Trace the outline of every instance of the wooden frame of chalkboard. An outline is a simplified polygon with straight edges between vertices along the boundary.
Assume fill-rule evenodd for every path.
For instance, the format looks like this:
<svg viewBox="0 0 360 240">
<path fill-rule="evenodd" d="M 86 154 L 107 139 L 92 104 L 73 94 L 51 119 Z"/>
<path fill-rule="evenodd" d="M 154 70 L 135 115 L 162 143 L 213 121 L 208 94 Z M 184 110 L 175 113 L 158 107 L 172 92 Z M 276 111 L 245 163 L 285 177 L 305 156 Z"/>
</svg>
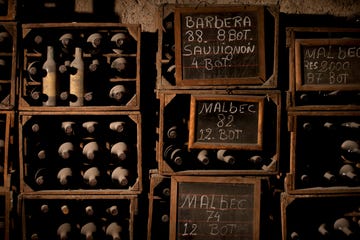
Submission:
<svg viewBox="0 0 360 240">
<path fill-rule="evenodd" d="M 233 7 L 197 8 L 175 8 L 175 47 L 176 83 L 178 86 L 185 85 L 193 86 L 198 85 L 230 85 L 234 84 L 251 85 L 256 85 L 263 84 L 266 80 L 264 28 L 264 8 L 261 6 L 231 6 Z"/>
<path fill-rule="evenodd" d="M 213 240 L 218 239 L 227 240 L 240 239 L 244 238 L 254 240 L 259 239 L 261 181 L 259 178 L 230 177 L 209 177 L 199 176 L 195 177 L 185 176 L 173 176 L 171 179 L 170 236 L 170 240 L 201 239 Z"/>
<path fill-rule="evenodd" d="M 359 72 L 360 66 L 360 39 L 341 38 L 343 39 L 295 39 L 295 72 L 296 90 L 353 90 L 360 89 L 360 76 Z"/>
<path fill-rule="evenodd" d="M 261 150 L 263 143 L 263 126 L 264 104 L 264 97 L 260 96 L 238 95 L 192 95 L 190 102 L 189 137 L 189 148 L 224 149 L 228 149 Z"/>
</svg>

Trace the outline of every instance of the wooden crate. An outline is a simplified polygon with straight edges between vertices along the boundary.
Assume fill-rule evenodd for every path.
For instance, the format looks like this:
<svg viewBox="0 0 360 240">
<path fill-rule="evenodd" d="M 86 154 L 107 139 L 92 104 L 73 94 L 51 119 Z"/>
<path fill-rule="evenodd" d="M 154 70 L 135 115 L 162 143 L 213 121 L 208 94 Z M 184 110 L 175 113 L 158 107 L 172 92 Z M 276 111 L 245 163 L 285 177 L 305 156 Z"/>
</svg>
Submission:
<svg viewBox="0 0 360 240">
<path fill-rule="evenodd" d="M 121 226 L 122 230 L 120 234 L 121 238 L 132 240 L 136 239 L 136 217 L 138 209 L 138 200 L 136 195 L 93 195 L 89 194 L 81 195 L 68 194 L 54 195 L 47 195 L 19 194 L 18 211 L 21 217 L 22 235 L 21 240 L 29 239 L 33 236 L 37 235 L 40 239 L 57 239 L 57 230 L 60 225 L 64 223 L 69 223 L 71 227 L 71 237 L 78 239 L 84 237 L 81 233 L 81 227 L 88 223 L 93 222 L 96 226 L 96 239 L 106 239 L 106 226 L 111 223 L 117 223 Z M 94 212 L 94 216 L 87 216 L 84 209 L 88 206 L 92 206 Z M 48 211 L 42 212 L 45 207 Z"/>
<path fill-rule="evenodd" d="M 308 239 L 320 239 L 328 237 L 331 239 L 359 239 L 359 227 L 357 221 L 360 214 L 358 206 L 360 194 L 329 194 L 307 195 L 306 194 L 294 195 L 283 192 L 281 196 L 281 204 L 282 238 L 283 240 L 292 239 L 297 235 L 301 238 Z M 333 225 L 341 218 L 340 222 L 349 222 L 349 228 L 354 234 L 347 238 L 346 234 Z M 323 236 L 319 231 L 328 232 L 328 236 Z"/>
<path fill-rule="evenodd" d="M 15 0 L 5 0 L 0 6 L 0 21 L 6 20 L 7 21 L 11 20 L 15 20 L 16 16 L 17 8 L 17 1 Z"/>
<path fill-rule="evenodd" d="M 175 39 L 180 37 L 180 33 L 175 33 L 176 24 L 175 13 L 177 9 L 186 8 L 192 9 L 195 12 L 202 7 L 201 4 L 190 5 L 192 4 L 183 5 L 165 4 L 160 6 L 157 15 L 158 29 L 158 35 L 157 70 L 157 78 L 156 89 L 211 89 L 216 88 L 224 89 L 228 88 L 232 85 L 242 89 L 250 88 L 253 89 L 276 88 L 278 84 L 278 53 L 279 9 L 275 6 L 266 6 L 263 10 L 263 23 L 260 19 L 257 24 L 266 25 L 265 33 L 258 37 L 262 40 L 266 39 L 265 44 L 265 51 L 266 58 L 264 63 L 261 67 L 265 68 L 265 78 L 257 82 L 252 79 L 246 79 L 242 77 L 229 80 L 230 76 L 225 76 L 223 80 L 205 81 L 200 78 L 204 77 L 200 74 L 199 79 L 195 79 L 188 85 L 181 84 L 182 80 L 178 76 L 174 76 L 177 68 L 182 64 L 175 56 L 181 56 L 182 49 L 176 46 Z M 207 7 L 206 12 L 209 13 L 223 10 L 224 6 L 218 6 L 214 5 L 211 10 Z M 234 5 L 232 9 L 223 11 L 231 12 L 238 8 L 247 11 L 247 8 L 251 8 L 256 6 L 250 6 L 244 7 L 240 5 L 238 6 Z M 203 72 L 201 69 L 199 72 Z"/>
<path fill-rule="evenodd" d="M 65 113 L 55 112 L 40 112 L 19 112 L 19 148 L 20 170 L 20 191 L 23 192 L 37 194 L 57 194 L 64 191 L 74 194 L 79 193 L 96 194 L 136 194 L 142 192 L 142 185 L 141 116 L 139 112 L 134 111 L 104 112 L 100 115 L 99 112 L 69 112 Z M 111 181 L 110 173 L 117 167 L 121 167 L 128 170 L 128 184 L 123 186 L 118 185 Z M 91 167 L 97 167 L 100 173 L 98 184 L 91 187 L 84 183 L 82 176 L 85 170 Z M 61 187 L 60 181 L 57 178 L 58 171 L 63 168 L 70 168 L 73 175 L 72 179 L 73 181 L 71 185 Z M 125 142 L 127 146 L 125 153 L 126 158 L 120 160 L 111 153 L 112 146 L 119 142 Z M 37 185 L 33 177 L 36 171 L 44 168 L 48 177 L 47 184 L 43 185 Z M 87 143 L 97 142 L 98 151 L 95 151 L 95 157 L 86 157 L 83 152 Z M 69 158 L 59 156 L 59 150 L 64 143 L 71 145 L 72 149 Z M 90 122 L 96 122 L 95 127 L 95 132 L 89 134 L 84 127 Z M 116 132 L 110 129 L 110 125 L 116 122 L 121 124 L 123 132 Z M 73 130 L 70 135 L 66 135 L 64 128 L 69 122 Z M 34 127 L 40 130 L 37 132 L 32 130 Z M 44 151 L 45 149 L 45 154 L 38 154 Z"/>
<path fill-rule="evenodd" d="M 164 240 L 169 238 L 169 232 L 170 210 L 170 182 L 171 178 L 167 176 L 160 175 L 157 170 L 153 171 L 150 171 L 150 188 L 148 197 L 149 199 L 148 215 L 147 228 L 147 240 L 156 239 L 162 239 Z M 158 230 L 161 229 L 161 231 Z"/>
<path fill-rule="evenodd" d="M 16 164 L 13 153 L 14 149 L 14 138 L 13 134 L 14 124 L 14 112 L 10 111 L 2 111 L 0 114 L 0 120 L 1 130 L 0 134 L 1 145 L 0 158 L 1 159 L 0 164 L 1 168 L 2 168 L 0 180 L 0 187 L 1 191 L 10 191 L 9 186 L 10 179 L 9 174 L 13 168 L 17 167 L 12 165 Z"/>
<path fill-rule="evenodd" d="M 1 89 L 0 94 L 0 109 L 10 109 L 14 108 L 15 104 L 15 87 L 17 76 L 16 77 L 17 69 L 17 51 L 18 47 L 17 40 L 17 23 L 13 22 L 0 22 L 0 33 L 4 35 L 4 42 L 0 48 L 0 85 Z"/>
<path fill-rule="evenodd" d="M 360 138 L 359 130 L 360 116 L 360 111 L 294 111 L 288 113 L 288 126 L 290 134 L 290 170 L 287 175 L 285 183 L 286 191 L 290 193 L 317 194 L 322 193 L 359 192 L 360 183 L 355 178 L 352 174 L 359 174 L 358 160 L 359 160 L 358 146 Z M 349 175 L 347 172 L 354 172 Z M 343 177 L 347 175 L 350 177 Z"/>
<path fill-rule="evenodd" d="M 280 149 L 280 131 L 281 127 L 280 123 L 281 115 L 281 97 L 279 91 L 245 90 L 207 90 L 200 91 L 194 90 L 173 90 L 165 91 L 158 91 L 157 96 L 160 102 L 159 118 L 159 125 L 157 131 L 159 138 L 156 144 L 156 148 L 159 173 L 163 175 L 236 175 L 242 174 L 263 175 L 270 175 L 278 173 Z M 195 142 L 193 148 L 188 144 L 192 135 L 196 135 L 195 127 L 190 124 L 197 121 L 194 118 L 190 119 L 191 111 L 190 101 L 193 96 L 200 98 L 210 96 L 214 99 L 227 99 L 228 96 L 243 99 L 252 98 L 264 100 L 264 104 L 263 111 L 259 111 L 263 117 L 262 125 L 261 129 L 256 130 L 254 134 L 262 135 L 262 143 L 260 147 L 255 144 L 246 144 L 237 145 L 237 138 L 231 137 L 236 142 L 227 146 L 226 142 L 204 144 L 204 146 L 197 147 Z M 173 146 L 180 149 L 183 155 L 183 164 L 179 165 L 175 164 L 164 155 Z M 234 155 L 235 161 L 233 165 L 217 160 L 216 151 L 220 149 L 227 150 Z M 204 165 L 197 159 L 197 155 L 203 149 L 207 150 L 209 154 L 209 164 Z M 176 137 L 169 135 L 174 126 L 176 126 Z M 242 118 L 236 115 L 236 121 L 241 120 L 236 125 L 242 124 Z M 232 116 L 223 111 L 221 117 Z M 228 127 L 232 126 L 231 122 Z M 233 102 L 237 104 L 237 100 Z"/>
<path fill-rule="evenodd" d="M 286 29 L 286 44 L 289 51 L 289 89 L 286 102 L 287 109 L 292 110 L 358 110 L 360 103 L 359 93 L 360 85 L 357 74 L 360 63 L 359 59 L 356 55 L 360 45 L 360 32 L 359 28 L 336 28 L 290 27 Z"/>
<path fill-rule="evenodd" d="M 140 110 L 140 38 L 141 30 L 139 25 L 129 25 L 112 23 L 44 23 L 42 24 L 22 24 L 22 30 L 23 52 L 21 53 L 19 93 L 19 110 L 67 111 L 98 110 L 102 111 L 105 107 L 109 110 Z M 83 49 L 84 71 L 84 95 L 88 93 L 92 93 L 92 100 L 88 100 L 84 97 L 84 105 L 79 107 L 69 106 L 74 97 L 70 95 L 68 99 L 64 101 L 60 98 L 60 93 L 69 93 L 69 75 L 71 71 L 64 74 L 58 69 L 56 73 L 57 88 L 56 105 L 52 107 L 42 105 L 45 97 L 42 91 L 42 75 L 29 75 L 28 69 L 37 65 L 41 67 L 46 58 L 46 50 L 42 49 L 34 49 L 34 39 L 42 38 L 45 49 L 48 44 L 53 45 L 57 69 L 61 66 L 66 68 L 67 64 L 73 60 L 73 50 L 62 47 L 60 39 L 69 37 L 69 35 L 64 36 L 64 34 L 68 34 L 72 35 L 73 46 L 79 46 Z M 125 34 L 129 43 L 126 49 L 121 50 L 113 46 L 115 42 L 113 38 L 115 34 Z M 101 40 L 102 44 L 100 53 L 93 51 L 91 45 L 91 41 L 97 38 L 90 37 L 92 33 L 97 33 L 101 35 Z M 121 100 L 115 100 L 111 96 L 114 88 L 123 88 Z M 122 62 L 125 58 L 125 70 L 116 70 L 117 62 Z M 97 66 L 95 73 L 88 68 L 92 66 Z M 119 72 L 123 76 L 118 76 Z M 31 96 L 37 96 L 33 99 Z"/>
</svg>

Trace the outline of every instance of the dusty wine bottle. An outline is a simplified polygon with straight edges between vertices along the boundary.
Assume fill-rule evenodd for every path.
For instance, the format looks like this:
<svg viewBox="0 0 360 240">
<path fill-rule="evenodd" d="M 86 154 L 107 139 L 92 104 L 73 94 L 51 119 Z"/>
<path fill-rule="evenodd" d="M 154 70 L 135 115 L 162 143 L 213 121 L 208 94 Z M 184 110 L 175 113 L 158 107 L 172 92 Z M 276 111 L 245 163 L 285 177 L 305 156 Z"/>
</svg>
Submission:
<svg viewBox="0 0 360 240">
<path fill-rule="evenodd" d="M 30 63 L 27 68 L 27 72 L 30 80 L 33 81 L 37 82 L 41 82 L 42 78 L 46 75 L 46 73 L 43 68 L 43 63 L 40 61 L 34 61 Z"/>
<path fill-rule="evenodd" d="M 112 205 L 106 209 L 106 212 L 111 216 L 118 216 L 119 212 L 118 207 L 116 205 Z"/>
<path fill-rule="evenodd" d="M 334 222 L 334 226 L 333 226 L 335 230 L 338 230 L 342 232 L 347 236 L 353 235 L 353 231 L 350 228 L 350 221 L 343 217 L 338 219 Z"/>
<path fill-rule="evenodd" d="M 235 158 L 231 155 L 230 155 L 228 151 L 223 149 L 221 149 L 217 151 L 217 159 L 224 162 L 229 164 L 231 165 L 235 164 Z"/>
<path fill-rule="evenodd" d="M 49 176 L 48 169 L 46 168 L 39 168 L 35 173 L 34 177 L 34 181 L 37 186 L 39 187 L 43 187 L 47 185 L 49 183 L 47 183 Z"/>
<path fill-rule="evenodd" d="M 107 236 L 111 236 L 113 240 L 121 240 L 120 233 L 122 232 L 122 228 L 117 222 L 113 222 L 109 224 L 106 228 L 105 232 Z"/>
<path fill-rule="evenodd" d="M 98 125 L 98 122 L 96 121 L 86 121 L 88 122 L 84 122 L 82 125 L 82 126 L 86 131 L 87 133 L 92 134 L 94 133 Z"/>
<path fill-rule="evenodd" d="M 99 33 L 94 33 L 90 35 L 89 36 L 87 39 L 87 44 L 88 44 L 87 48 L 87 52 L 91 54 L 92 55 L 97 55 L 101 53 L 103 46 L 103 36 Z"/>
<path fill-rule="evenodd" d="M 60 169 L 58 172 L 57 177 L 58 181 L 60 184 L 60 185 L 64 186 L 68 186 L 73 174 L 72 171 L 72 169 L 68 167 L 67 167 Z"/>
<path fill-rule="evenodd" d="M 74 151 L 74 146 L 72 142 L 66 142 L 62 144 L 61 144 L 59 148 L 58 149 L 58 153 L 61 158 L 65 159 L 69 159 L 73 153 Z"/>
<path fill-rule="evenodd" d="M 183 164 L 184 156 L 183 150 L 181 148 L 174 145 L 169 145 L 169 146 L 165 148 L 163 155 L 165 160 L 169 161 L 170 163 L 174 163 L 175 165 L 180 166 Z"/>
<path fill-rule="evenodd" d="M 71 231 L 71 227 L 70 223 L 62 223 L 57 229 L 57 234 L 60 240 L 67 240 L 69 239 L 69 235 Z"/>
<path fill-rule="evenodd" d="M 136 51 L 135 47 L 135 43 L 134 39 L 127 33 L 121 32 L 113 35 L 110 40 L 111 41 L 111 45 L 112 51 L 118 54 L 127 53 L 133 53 Z"/>
<path fill-rule="evenodd" d="M 95 141 L 91 141 L 87 143 L 86 143 L 83 148 L 82 153 L 86 158 L 86 159 L 90 160 L 94 160 L 99 151 L 99 146 L 97 142 Z"/>
<path fill-rule="evenodd" d="M 111 173 L 111 179 L 122 187 L 123 187 L 127 186 L 129 181 L 128 182 L 129 171 L 126 169 L 120 166 L 117 166 Z"/>
<path fill-rule="evenodd" d="M 56 100 L 57 74 L 56 63 L 54 59 L 54 50 L 53 46 L 48 46 L 47 49 L 47 58 L 42 67 L 46 72 L 46 74 L 42 79 L 42 93 L 47 96 L 47 100 L 43 102 L 43 106 L 56 106 Z"/>
<path fill-rule="evenodd" d="M 100 171 L 96 166 L 88 168 L 86 171 L 84 171 L 82 175 L 83 175 L 84 182 L 90 186 L 90 187 L 94 187 L 98 185 L 98 180 L 100 176 Z"/>
<path fill-rule="evenodd" d="M 124 103 L 125 96 L 127 92 L 127 91 L 124 85 L 118 84 L 117 84 L 110 89 L 109 94 L 110 99 L 114 100 L 117 103 Z"/>
<path fill-rule="evenodd" d="M 75 122 L 71 121 L 65 121 L 61 123 L 61 127 L 65 134 L 69 136 L 70 135 L 74 135 L 74 128 Z"/>
<path fill-rule="evenodd" d="M 209 157 L 208 156 L 208 150 L 204 149 L 200 151 L 199 152 L 197 155 L 197 159 L 204 165 L 208 165 L 210 161 Z"/>
<path fill-rule="evenodd" d="M 116 156 L 118 160 L 123 161 L 127 158 L 128 147 L 126 143 L 124 142 L 117 142 L 112 146 L 110 151 L 112 155 Z"/>
<path fill-rule="evenodd" d="M 94 238 L 94 234 L 96 233 L 97 229 L 97 228 L 94 222 L 89 222 L 85 224 L 81 227 L 80 232 L 83 236 L 84 235 L 86 240 L 93 240 Z"/>
<path fill-rule="evenodd" d="M 344 177 L 345 178 L 349 180 L 356 181 L 358 180 L 358 177 L 353 166 L 349 164 L 345 164 L 340 168 L 339 173 L 339 175 Z"/>
<path fill-rule="evenodd" d="M 62 52 L 66 55 L 72 55 L 74 50 L 74 42 L 73 35 L 70 33 L 64 33 L 59 39 L 61 47 Z"/>
<path fill-rule="evenodd" d="M 70 106 L 83 106 L 84 102 L 84 63 L 82 53 L 82 49 L 76 46 L 75 51 L 75 57 L 73 61 L 71 63 L 70 67 L 76 70 L 76 72 L 75 73 L 70 75 L 70 95 L 74 96 L 77 99 L 74 101 L 70 101 Z"/>
<path fill-rule="evenodd" d="M 122 57 L 119 57 L 112 61 L 111 66 L 111 67 L 114 77 L 126 77 L 128 74 L 128 62 L 126 58 Z"/>
</svg>

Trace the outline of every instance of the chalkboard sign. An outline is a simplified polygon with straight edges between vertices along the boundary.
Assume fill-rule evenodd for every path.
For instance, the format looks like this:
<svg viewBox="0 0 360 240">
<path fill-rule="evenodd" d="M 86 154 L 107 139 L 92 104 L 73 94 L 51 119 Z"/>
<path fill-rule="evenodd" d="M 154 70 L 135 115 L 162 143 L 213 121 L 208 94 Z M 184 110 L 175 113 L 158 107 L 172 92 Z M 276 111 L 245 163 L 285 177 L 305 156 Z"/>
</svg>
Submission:
<svg viewBox="0 0 360 240">
<path fill-rule="evenodd" d="M 204 240 L 202 239 L 211 240 L 236 240 L 240 239 L 245 240 L 259 240 L 260 184 L 260 180 L 255 178 L 227 177 L 205 177 L 173 176 L 171 179 L 171 198 L 170 221 L 170 240 Z"/>
<path fill-rule="evenodd" d="M 260 6 L 247 6 L 245 7 L 203 8 L 179 8 L 175 9 L 175 41 L 176 81 L 178 85 L 213 85 L 236 84 L 263 84 L 265 81 L 265 58 L 264 35 L 264 9 Z"/>
<path fill-rule="evenodd" d="M 295 60 L 296 86 L 297 90 L 352 90 L 360 88 L 360 39 L 351 39 L 346 38 L 342 39 L 297 39 L 295 42 Z"/>
<path fill-rule="evenodd" d="M 189 148 L 227 149 L 235 149 L 258 150 L 262 150 L 263 130 L 264 98 L 260 96 L 230 95 L 192 95 L 190 103 Z"/>
</svg>

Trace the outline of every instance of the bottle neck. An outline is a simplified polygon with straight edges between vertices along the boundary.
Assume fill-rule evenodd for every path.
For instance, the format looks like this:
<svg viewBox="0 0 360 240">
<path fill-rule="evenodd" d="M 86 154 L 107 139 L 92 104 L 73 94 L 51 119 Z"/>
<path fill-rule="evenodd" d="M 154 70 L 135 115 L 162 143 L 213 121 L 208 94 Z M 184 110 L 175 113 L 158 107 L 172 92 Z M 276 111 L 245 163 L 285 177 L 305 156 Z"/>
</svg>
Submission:
<svg viewBox="0 0 360 240">
<path fill-rule="evenodd" d="M 47 59 L 53 59 L 54 57 L 54 50 L 53 46 L 48 46 L 47 49 Z"/>
<path fill-rule="evenodd" d="M 76 59 L 81 58 L 82 58 L 82 49 L 78 47 L 76 47 L 75 50 L 75 58 L 78 58 Z"/>
</svg>

